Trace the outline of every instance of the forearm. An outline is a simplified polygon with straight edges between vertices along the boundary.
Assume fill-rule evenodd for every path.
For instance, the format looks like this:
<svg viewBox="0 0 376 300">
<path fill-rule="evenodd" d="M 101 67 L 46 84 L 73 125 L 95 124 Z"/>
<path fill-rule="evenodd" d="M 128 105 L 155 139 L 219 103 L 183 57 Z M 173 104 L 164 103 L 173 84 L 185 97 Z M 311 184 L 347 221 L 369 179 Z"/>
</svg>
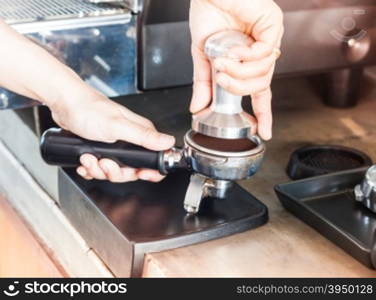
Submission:
<svg viewBox="0 0 376 300">
<path fill-rule="evenodd" d="M 69 68 L 60 62 L 54 57 L 42 48 L 18 33 L 0 20 L 0 86 L 22 95 L 39 101 L 49 106 L 51 106 L 58 101 L 62 101 L 67 91 L 72 91 L 86 87 L 83 81 Z"/>
</svg>

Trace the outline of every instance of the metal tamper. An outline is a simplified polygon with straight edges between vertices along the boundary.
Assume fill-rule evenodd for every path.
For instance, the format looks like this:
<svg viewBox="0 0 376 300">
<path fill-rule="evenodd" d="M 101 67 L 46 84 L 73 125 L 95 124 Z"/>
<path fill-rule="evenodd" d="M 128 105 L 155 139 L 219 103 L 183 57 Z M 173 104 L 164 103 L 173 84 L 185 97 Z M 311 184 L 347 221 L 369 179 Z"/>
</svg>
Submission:
<svg viewBox="0 0 376 300">
<path fill-rule="evenodd" d="M 376 165 L 374 165 L 367 170 L 365 177 L 361 184 L 357 185 L 354 190 L 356 200 L 362 203 L 366 207 L 372 211 L 376 213 Z"/>
<path fill-rule="evenodd" d="M 50 129 L 45 132 L 41 141 L 41 153 L 44 160 L 51 165 L 57 165 L 65 167 L 75 167 L 80 165 L 79 159 L 82 154 L 89 153 L 95 155 L 98 159 L 105 158 L 114 160 L 121 166 L 155 169 L 166 175 L 178 169 L 189 170 L 192 174 L 190 182 L 185 196 L 184 207 L 188 213 L 193 214 L 198 213 L 201 201 L 206 197 L 219 198 L 225 198 L 236 180 L 248 179 L 256 173 L 260 166 L 264 157 L 265 147 L 261 139 L 253 134 L 256 129 L 254 120 L 251 116 L 244 112 L 241 106 L 241 97 L 230 94 L 216 84 L 215 70 L 213 68 L 213 100 L 210 108 L 193 116 L 192 129 L 185 134 L 183 148 L 174 148 L 159 152 L 153 151 L 121 141 L 111 144 L 86 140 L 61 129 Z M 227 31 L 218 33 L 209 38 L 206 44 L 206 52 L 211 59 L 226 54 L 230 48 L 242 45 L 250 45 L 251 39 L 241 33 L 234 31 Z"/>
<path fill-rule="evenodd" d="M 257 125 L 254 118 L 242 109 L 242 96 L 232 94 L 217 84 L 217 72 L 212 61 L 219 57 L 226 57 L 231 49 L 238 46 L 251 46 L 253 41 L 250 37 L 240 32 L 230 30 L 217 33 L 208 38 L 205 44 L 205 52 L 211 63 L 212 83 L 212 102 L 208 108 L 194 115 L 192 121 L 193 132 L 189 132 L 185 137 L 185 142 L 192 162 L 199 171 L 191 176 L 191 181 L 186 194 L 184 206 L 189 213 L 196 213 L 202 200 L 205 196 L 220 198 L 224 198 L 231 188 L 234 181 L 248 178 L 254 175 L 261 164 L 265 148 L 260 138 L 255 135 Z"/>
<path fill-rule="evenodd" d="M 212 69 L 212 103 L 208 108 L 194 115 L 192 123 L 192 129 L 204 135 L 226 139 L 231 139 L 250 138 L 256 131 L 257 125 L 254 118 L 243 110 L 242 105 L 242 96 L 235 95 L 230 93 L 216 83 L 217 72 L 214 67 L 213 60 L 219 57 L 226 57 L 230 49 L 239 46 L 251 46 L 253 41 L 249 36 L 237 31 L 224 31 L 215 34 L 208 38 L 205 44 L 205 52 L 211 63 Z"/>
</svg>

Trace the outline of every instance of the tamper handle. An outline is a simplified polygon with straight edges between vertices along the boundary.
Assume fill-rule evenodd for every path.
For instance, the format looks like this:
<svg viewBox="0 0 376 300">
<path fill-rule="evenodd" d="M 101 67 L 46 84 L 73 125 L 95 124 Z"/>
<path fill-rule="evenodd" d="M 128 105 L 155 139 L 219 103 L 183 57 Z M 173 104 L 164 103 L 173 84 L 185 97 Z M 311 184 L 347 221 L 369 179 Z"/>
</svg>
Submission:
<svg viewBox="0 0 376 300">
<path fill-rule="evenodd" d="M 213 100 L 211 106 L 213 111 L 225 114 L 233 114 L 240 113 L 243 111 L 241 103 L 242 101 L 242 96 L 232 94 L 217 84 L 216 74 L 217 73 L 213 65 L 214 59 L 221 57 L 227 57 L 230 50 L 235 47 L 242 46 L 250 47 L 253 43 L 253 39 L 244 33 L 234 30 L 226 30 L 215 34 L 208 38 L 205 44 L 205 53 L 211 62 L 212 68 L 212 82 Z"/>
</svg>

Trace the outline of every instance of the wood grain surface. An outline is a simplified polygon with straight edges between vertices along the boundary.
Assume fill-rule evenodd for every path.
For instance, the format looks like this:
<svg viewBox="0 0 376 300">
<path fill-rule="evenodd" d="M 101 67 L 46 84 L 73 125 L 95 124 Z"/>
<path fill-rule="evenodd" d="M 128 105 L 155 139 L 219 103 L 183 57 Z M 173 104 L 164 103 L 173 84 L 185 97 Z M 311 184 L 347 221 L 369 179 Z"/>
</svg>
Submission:
<svg viewBox="0 0 376 300">
<path fill-rule="evenodd" d="M 0 277 L 61 277 L 65 276 L 65 272 L 51 258 L 26 225 L 5 199 L 0 194 Z"/>
</svg>

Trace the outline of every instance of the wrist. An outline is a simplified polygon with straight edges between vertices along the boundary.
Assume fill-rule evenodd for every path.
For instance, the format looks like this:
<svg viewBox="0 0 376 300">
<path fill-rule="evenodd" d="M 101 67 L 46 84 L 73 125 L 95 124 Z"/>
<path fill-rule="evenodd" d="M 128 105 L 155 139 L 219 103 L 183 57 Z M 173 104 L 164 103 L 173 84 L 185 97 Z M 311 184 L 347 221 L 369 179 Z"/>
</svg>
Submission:
<svg viewBox="0 0 376 300">
<path fill-rule="evenodd" d="M 93 89 L 82 80 L 74 71 L 67 67 L 66 66 L 64 72 L 58 76 L 54 77 L 51 82 L 51 89 L 52 93 L 42 98 L 42 102 L 46 105 L 53 111 L 57 111 L 60 107 L 69 106 L 75 105 L 81 99 L 87 99 L 89 94 L 93 93 Z"/>
</svg>

